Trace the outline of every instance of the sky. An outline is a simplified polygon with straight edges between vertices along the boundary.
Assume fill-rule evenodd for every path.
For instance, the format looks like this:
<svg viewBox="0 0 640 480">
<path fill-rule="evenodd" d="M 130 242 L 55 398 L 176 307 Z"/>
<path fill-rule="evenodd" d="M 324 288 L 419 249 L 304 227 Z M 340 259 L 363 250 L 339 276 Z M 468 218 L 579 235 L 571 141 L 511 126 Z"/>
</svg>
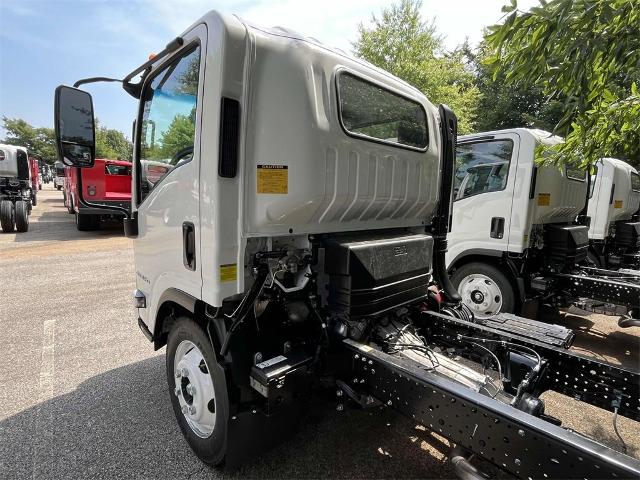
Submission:
<svg viewBox="0 0 640 480">
<path fill-rule="evenodd" d="M 239 16 L 255 24 L 268 27 L 283 26 L 349 52 L 360 23 L 370 24 L 372 15 L 392 4 L 392 0 L 75 0 L 0 0 L 0 116 L 23 119 L 37 127 L 53 127 L 53 92 L 59 84 L 72 85 L 77 79 L 95 76 L 122 77 L 146 60 L 151 53 L 160 51 L 166 43 L 179 34 L 206 12 L 213 9 Z M 423 0 L 422 14 L 425 19 L 433 19 L 448 48 L 453 49 L 467 38 L 473 45 L 481 41 L 483 28 L 498 22 L 503 15 L 499 9 L 509 0 Z M 103 125 L 121 130 L 129 137 L 136 107 L 135 100 L 124 92 L 117 83 L 88 85 L 84 87 L 93 94 L 95 113 Z M 538 0 L 518 0 L 519 7 L 526 10 Z M 6 134 L 0 126 L 0 139 Z"/>
</svg>

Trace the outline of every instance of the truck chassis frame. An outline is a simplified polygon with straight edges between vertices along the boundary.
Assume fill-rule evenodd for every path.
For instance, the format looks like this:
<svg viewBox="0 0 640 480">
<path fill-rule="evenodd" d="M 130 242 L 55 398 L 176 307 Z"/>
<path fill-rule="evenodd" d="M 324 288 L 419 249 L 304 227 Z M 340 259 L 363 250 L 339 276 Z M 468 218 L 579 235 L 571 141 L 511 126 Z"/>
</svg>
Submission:
<svg viewBox="0 0 640 480">
<path fill-rule="evenodd" d="M 398 356 L 388 354 L 347 338 L 342 343 L 351 356 L 351 368 L 345 375 L 344 382 L 363 395 L 369 395 L 402 413 L 474 454 L 521 478 L 637 478 L 640 474 L 640 462 L 581 435 L 472 390 L 426 370 L 416 363 Z M 640 377 L 637 373 L 569 352 L 561 347 L 499 329 L 500 320 L 482 325 L 432 312 L 423 312 L 423 328 L 454 345 L 462 335 L 470 334 L 492 341 L 510 342 L 534 348 L 546 361 L 547 365 L 537 388 L 539 392 L 552 390 L 636 420 L 640 419 L 639 392 Z"/>
</svg>

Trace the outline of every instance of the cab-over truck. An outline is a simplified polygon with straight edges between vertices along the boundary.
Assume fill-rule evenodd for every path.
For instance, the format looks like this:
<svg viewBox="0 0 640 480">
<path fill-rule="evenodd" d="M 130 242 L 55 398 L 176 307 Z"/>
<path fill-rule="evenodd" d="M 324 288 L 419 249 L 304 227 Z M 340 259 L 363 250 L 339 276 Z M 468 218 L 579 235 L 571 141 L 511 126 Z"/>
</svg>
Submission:
<svg viewBox="0 0 640 480">
<path fill-rule="evenodd" d="M 134 295 L 140 329 L 157 350 L 165 346 L 168 393 L 179 426 L 189 445 L 207 465 L 233 465 L 290 435 L 311 398 L 324 389 L 335 393 L 338 411 L 348 402 L 366 408 L 392 407 L 457 444 L 451 462 L 463 478 L 483 478 L 469 459 L 475 454 L 520 477 L 631 477 L 640 475 L 640 462 L 561 426 L 561 420 L 545 415 L 541 392 L 552 389 L 636 420 L 640 418 L 637 373 L 567 351 L 573 335 L 564 328 L 503 315 L 504 326 L 478 324 L 449 281 L 444 263 L 452 187 L 456 126 L 455 116 L 446 106 L 434 107 L 422 93 L 385 71 L 288 30 L 258 28 L 238 18 L 211 12 L 196 22 L 158 54 L 121 80 L 124 90 L 140 101 L 135 130 L 131 212 L 126 212 L 125 231 L 134 241 L 137 290 Z M 56 91 L 56 129 L 59 157 L 68 165 L 87 169 L 94 163 L 95 143 L 91 95 L 82 90 L 61 85 Z M 177 143 L 171 130 L 177 126 L 190 134 Z M 527 329 L 514 329 L 514 322 L 527 325 Z M 99 79 L 76 81 L 76 87 Z"/>
<path fill-rule="evenodd" d="M 595 171 L 592 176 L 588 207 L 588 215 L 590 219 L 589 236 L 590 243 L 588 259 L 595 267 L 617 270 L 624 269 L 630 274 L 629 270 L 640 270 L 640 176 L 635 168 L 622 160 L 611 158 L 604 158 L 595 164 Z"/>
<path fill-rule="evenodd" d="M 453 283 L 467 305 L 477 317 L 487 318 L 499 312 L 522 314 L 535 317 L 540 310 L 540 305 L 563 307 L 575 304 L 588 309 L 621 316 L 618 324 L 622 327 L 640 325 L 640 273 L 607 270 L 586 264 L 590 247 L 588 222 L 585 207 L 590 182 L 584 170 L 569 166 L 538 165 L 538 152 L 561 142 L 561 138 L 544 131 L 521 128 L 463 136 L 458 139 L 451 232 L 447 257 L 447 265 Z M 596 188 L 605 186 L 596 180 Z"/>
</svg>

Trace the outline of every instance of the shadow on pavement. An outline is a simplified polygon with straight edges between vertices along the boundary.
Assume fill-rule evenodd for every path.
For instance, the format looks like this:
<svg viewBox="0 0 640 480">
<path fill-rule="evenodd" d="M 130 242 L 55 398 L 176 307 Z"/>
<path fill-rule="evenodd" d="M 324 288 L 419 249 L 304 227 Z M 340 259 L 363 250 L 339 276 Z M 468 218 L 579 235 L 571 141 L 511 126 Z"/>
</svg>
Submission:
<svg viewBox="0 0 640 480">
<path fill-rule="evenodd" d="M 38 216 L 34 216 L 30 222 L 29 231 L 22 233 L 13 233 L 15 242 L 30 242 L 53 241 L 78 240 L 124 236 L 122 222 L 118 220 L 106 220 L 101 222 L 100 229 L 95 231 L 78 231 L 75 224 L 75 216 L 68 213 L 64 207 L 62 211 L 47 211 Z"/>
<path fill-rule="evenodd" d="M 453 473 L 445 461 L 447 445 L 427 432 L 417 430 L 412 423 L 388 409 L 375 413 L 348 409 L 339 415 L 332 404 L 324 403 L 322 408 L 310 409 L 315 415 L 304 420 L 302 428 L 293 438 L 261 456 L 238 471 L 230 472 L 212 469 L 201 463 L 189 449 L 180 432 L 171 409 L 166 384 L 163 355 L 103 373 L 84 381 L 72 392 L 58 396 L 21 412 L 0 422 L 0 468 L 3 478 L 87 478 L 91 477 L 128 478 L 324 478 L 453 478 Z"/>
</svg>

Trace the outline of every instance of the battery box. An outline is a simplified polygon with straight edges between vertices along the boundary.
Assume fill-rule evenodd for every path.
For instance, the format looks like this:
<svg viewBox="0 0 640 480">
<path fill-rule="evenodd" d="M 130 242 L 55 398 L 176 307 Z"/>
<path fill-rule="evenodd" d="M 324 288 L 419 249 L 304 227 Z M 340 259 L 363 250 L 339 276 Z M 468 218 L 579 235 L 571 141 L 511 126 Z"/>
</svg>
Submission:
<svg viewBox="0 0 640 480">
<path fill-rule="evenodd" d="M 279 355 L 263 361 L 252 367 L 250 377 L 250 386 L 267 399 L 267 414 L 273 413 L 285 405 L 292 403 L 297 396 L 307 391 L 309 384 L 309 368 L 312 358 L 302 351 L 293 351 L 286 354 Z"/>
</svg>

